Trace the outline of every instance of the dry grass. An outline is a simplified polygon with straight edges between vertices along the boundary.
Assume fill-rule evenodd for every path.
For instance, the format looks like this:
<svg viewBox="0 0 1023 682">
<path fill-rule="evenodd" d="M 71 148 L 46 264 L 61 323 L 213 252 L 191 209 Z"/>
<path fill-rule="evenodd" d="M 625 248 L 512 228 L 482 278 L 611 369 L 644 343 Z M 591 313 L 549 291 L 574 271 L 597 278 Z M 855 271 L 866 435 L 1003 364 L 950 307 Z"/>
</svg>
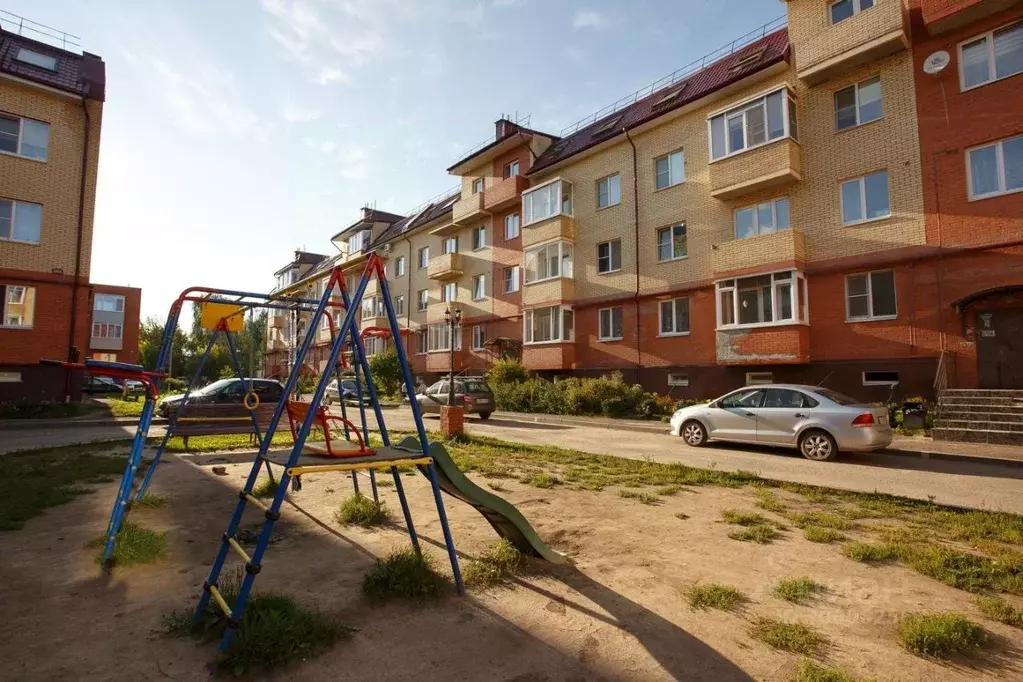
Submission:
<svg viewBox="0 0 1023 682">
<path fill-rule="evenodd" d="M 909 651 L 917 655 L 945 659 L 958 655 L 971 656 L 987 642 L 987 635 L 982 628 L 961 615 L 953 613 L 933 613 L 931 614 L 908 614 L 900 620 L 898 633 L 900 644 Z"/>
<path fill-rule="evenodd" d="M 783 651 L 811 656 L 817 653 L 820 649 L 829 644 L 829 640 L 812 627 L 801 623 L 791 623 L 768 618 L 757 618 L 749 626 L 748 633 L 751 638 Z"/>
<path fill-rule="evenodd" d="M 712 608 L 724 611 L 733 611 L 738 606 L 748 601 L 747 597 L 735 588 L 720 584 L 709 583 L 705 584 L 695 584 L 682 592 L 693 609 L 704 609 Z"/>
<path fill-rule="evenodd" d="M 808 577 L 798 577 L 800 578 L 783 579 L 778 582 L 774 589 L 775 596 L 792 603 L 802 604 L 807 602 L 812 596 L 825 590 L 825 586 L 815 581 Z"/>
</svg>

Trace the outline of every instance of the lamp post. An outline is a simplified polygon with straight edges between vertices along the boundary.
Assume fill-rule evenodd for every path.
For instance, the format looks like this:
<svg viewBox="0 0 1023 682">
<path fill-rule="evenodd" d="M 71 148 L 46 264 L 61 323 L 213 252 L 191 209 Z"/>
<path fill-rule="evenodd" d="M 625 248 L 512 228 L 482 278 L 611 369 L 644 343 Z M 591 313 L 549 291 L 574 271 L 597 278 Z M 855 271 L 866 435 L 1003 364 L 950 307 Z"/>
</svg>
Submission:
<svg viewBox="0 0 1023 682">
<path fill-rule="evenodd" d="M 455 308 L 453 311 L 450 306 L 444 310 L 445 320 L 448 326 L 449 332 L 449 380 L 448 407 L 454 407 L 455 385 L 455 329 L 460 326 L 462 312 L 460 308 Z"/>
</svg>

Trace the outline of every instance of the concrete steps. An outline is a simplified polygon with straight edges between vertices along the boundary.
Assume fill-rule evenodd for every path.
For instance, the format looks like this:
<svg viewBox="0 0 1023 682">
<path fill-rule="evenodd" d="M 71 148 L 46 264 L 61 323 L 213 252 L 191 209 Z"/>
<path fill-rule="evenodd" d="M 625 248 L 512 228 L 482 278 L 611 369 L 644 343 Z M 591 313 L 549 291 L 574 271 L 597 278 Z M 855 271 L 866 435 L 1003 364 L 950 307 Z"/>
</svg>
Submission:
<svg viewBox="0 0 1023 682">
<path fill-rule="evenodd" d="M 1023 390 L 954 389 L 946 391 L 941 397 L 937 407 L 932 435 L 934 440 L 1009 445 L 1023 445 Z"/>
</svg>

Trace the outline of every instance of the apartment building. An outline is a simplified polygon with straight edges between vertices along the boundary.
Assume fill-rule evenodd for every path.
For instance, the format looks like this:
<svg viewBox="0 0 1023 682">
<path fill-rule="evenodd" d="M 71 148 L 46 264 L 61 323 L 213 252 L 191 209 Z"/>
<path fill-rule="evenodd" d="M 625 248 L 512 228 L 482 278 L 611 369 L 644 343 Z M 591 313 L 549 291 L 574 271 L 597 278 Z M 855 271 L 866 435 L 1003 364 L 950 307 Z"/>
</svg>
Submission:
<svg viewBox="0 0 1023 682">
<path fill-rule="evenodd" d="M 74 38 L 27 20 L 19 22 L 20 31 L 8 30 L 7 15 L 0 20 L 0 305 L 0 401 L 23 398 L 59 400 L 80 396 L 80 377 L 64 369 L 38 365 L 41 358 L 81 361 L 88 356 L 130 362 L 137 361 L 140 289 L 93 284 L 90 280 L 93 226 L 99 147 L 105 91 L 105 67 L 101 57 L 64 48 L 74 45 Z"/>
</svg>

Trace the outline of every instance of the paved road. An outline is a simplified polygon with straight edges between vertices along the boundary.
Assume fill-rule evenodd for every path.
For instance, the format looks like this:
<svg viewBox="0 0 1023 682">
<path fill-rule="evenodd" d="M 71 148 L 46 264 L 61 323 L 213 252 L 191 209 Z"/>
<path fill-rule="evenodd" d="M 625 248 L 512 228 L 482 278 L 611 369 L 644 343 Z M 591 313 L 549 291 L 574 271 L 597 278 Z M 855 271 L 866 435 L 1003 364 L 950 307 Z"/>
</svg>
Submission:
<svg viewBox="0 0 1023 682">
<path fill-rule="evenodd" d="M 850 454 L 835 462 L 818 463 L 805 460 L 793 451 L 741 446 L 719 446 L 696 449 L 687 447 L 679 439 L 663 434 L 585 426 L 518 422 L 492 417 L 487 423 L 470 416 L 466 426 L 471 433 L 524 443 L 554 445 L 594 453 L 665 462 L 680 462 L 697 467 L 750 471 L 771 479 L 826 486 L 864 492 L 882 492 L 958 506 L 993 509 L 1023 514 L 1023 479 L 1023 467 L 971 462 L 958 462 L 879 454 Z M 104 426 L 60 429 L 0 431 L 0 453 L 23 449 L 130 438 L 135 428 Z M 385 412 L 388 428 L 410 430 L 413 426 L 410 412 L 404 409 Z M 428 417 L 427 429 L 439 429 L 438 419 Z M 162 427 L 153 427 L 151 435 L 163 435 Z"/>
</svg>

